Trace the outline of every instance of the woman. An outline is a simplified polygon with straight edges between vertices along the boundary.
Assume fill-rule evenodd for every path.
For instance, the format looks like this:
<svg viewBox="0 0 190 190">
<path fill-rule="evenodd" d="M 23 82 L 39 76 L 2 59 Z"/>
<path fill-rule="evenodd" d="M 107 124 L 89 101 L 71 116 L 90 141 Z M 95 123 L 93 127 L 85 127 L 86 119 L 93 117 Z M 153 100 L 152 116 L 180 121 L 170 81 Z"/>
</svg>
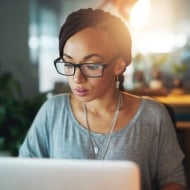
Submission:
<svg viewBox="0 0 190 190">
<path fill-rule="evenodd" d="M 54 63 L 58 73 L 68 76 L 68 80 L 72 93 L 57 95 L 47 100 L 38 113 L 29 131 L 23 144 L 20 149 L 20 157 L 37 157 L 73 159 L 95 159 L 118 160 L 131 160 L 137 163 L 141 169 L 142 181 L 142 189 L 146 190 L 153 189 L 156 183 L 163 190 L 183 190 L 185 185 L 184 173 L 182 163 L 184 156 L 179 147 L 173 125 L 164 106 L 150 99 L 138 97 L 119 91 L 118 87 L 119 85 L 118 78 L 124 71 L 131 61 L 131 40 L 129 32 L 125 25 L 120 19 L 102 10 L 82 9 L 69 15 L 65 23 L 61 29 L 59 39 L 59 50 L 60 56 Z"/>
</svg>

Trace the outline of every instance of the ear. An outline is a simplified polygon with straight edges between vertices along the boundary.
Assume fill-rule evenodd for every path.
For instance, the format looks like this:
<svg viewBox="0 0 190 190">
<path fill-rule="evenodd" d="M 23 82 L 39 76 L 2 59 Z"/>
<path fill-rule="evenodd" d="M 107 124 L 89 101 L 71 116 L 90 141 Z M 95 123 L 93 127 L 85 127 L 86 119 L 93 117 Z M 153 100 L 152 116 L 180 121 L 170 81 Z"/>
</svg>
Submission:
<svg viewBox="0 0 190 190">
<path fill-rule="evenodd" d="M 126 68 L 127 65 L 124 60 L 120 57 L 117 61 L 117 63 L 116 63 L 114 71 L 115 75 L 117 75 L 117 76 L 124 72 Z"/>
</svg>

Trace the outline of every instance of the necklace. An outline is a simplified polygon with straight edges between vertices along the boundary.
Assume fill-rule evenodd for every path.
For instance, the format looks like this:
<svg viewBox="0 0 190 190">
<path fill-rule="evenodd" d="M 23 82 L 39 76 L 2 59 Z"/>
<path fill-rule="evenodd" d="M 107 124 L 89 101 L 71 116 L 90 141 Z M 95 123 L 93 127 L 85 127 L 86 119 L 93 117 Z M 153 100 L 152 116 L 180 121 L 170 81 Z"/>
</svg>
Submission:
<svg viewBox="0 0 190 190">
<path fill-rule="evenodd" d="M 108 127 L 108 131 L 105 135 L 101 142 L 101 143 L 97 143 L 95 139 L 93 137 L 91 133 L 90 124 L 89 126 L 88 117 L 86 105 L 87 104 L 83 103 L 84 117 L 85 115 L 86 124 L 88 132 L 88 136 L 91 147 L 91 151 L 92 151 L 95 158 L 98 153 L 99 153 L 99 148 L 100 150 L 99 144 L 100 144 L 104 141 L 105 141 L 106 138 L 107 140 L 106 145 L 104 150 L 103 159 L 104 159 L 108 150 L 111 140 L 112 135 L 115 127 L 116 127 L 116 123 L 118 118 L 119 111 L 121 103 L 121 94 L 119 94 L 119 96 L 116 109 L 114 114 L 113 119 L 111 123 L 109 129 Z"/>
</svg>

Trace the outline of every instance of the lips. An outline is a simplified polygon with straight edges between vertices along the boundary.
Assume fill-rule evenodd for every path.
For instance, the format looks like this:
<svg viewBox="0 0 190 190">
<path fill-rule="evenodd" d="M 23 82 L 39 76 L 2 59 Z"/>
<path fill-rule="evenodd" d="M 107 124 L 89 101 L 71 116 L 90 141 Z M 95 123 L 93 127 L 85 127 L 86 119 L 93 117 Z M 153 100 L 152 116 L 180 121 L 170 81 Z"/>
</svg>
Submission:
<svg viewBox="0 0 190 190">
<path fill-rule="evenodd" d="M 88 90 L 81 88 L 77 88 L 72 91 L 76 94 L 74 95 L 81 96 L 86 96 L 86 95 L 88 91 Z"/>
</svg>

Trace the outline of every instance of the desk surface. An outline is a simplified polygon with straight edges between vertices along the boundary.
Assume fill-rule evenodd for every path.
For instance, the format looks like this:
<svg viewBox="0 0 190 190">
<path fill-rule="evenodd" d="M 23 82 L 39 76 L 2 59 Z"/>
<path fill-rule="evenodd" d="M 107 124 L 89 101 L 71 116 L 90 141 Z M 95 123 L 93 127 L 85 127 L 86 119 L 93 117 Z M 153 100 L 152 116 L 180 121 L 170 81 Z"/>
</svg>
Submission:
<svg viewBox="0 0 190 190">
<path fill-rule="evenodd" d="M 161 102 L 169 105 L 175 109 L 173 110 L 177 113 L 190 113 L 190 94 L 187 94 L 183 95 L 175 95 L 165 96 L 155 97 L 155 99 Z M 177 128 L 182 129 L 190 129 L 190 121 L 178 121 L 176 122 Z"/>
<path fill-rule="evenodd" d="M 175 95 L 163 96 L 155 97 L 155 99 L 163 103 L 170 104 L 168 105 L 181 106 L 190 106 L 190 94 L 185 94 L 187 95 Z"/>
<path fill-rule="evenodd" d="M 190 129 L 190 122 L 186 121 L 177 121 L 176 123 L 176 127 L 179 129 Z"/>
</svg>

